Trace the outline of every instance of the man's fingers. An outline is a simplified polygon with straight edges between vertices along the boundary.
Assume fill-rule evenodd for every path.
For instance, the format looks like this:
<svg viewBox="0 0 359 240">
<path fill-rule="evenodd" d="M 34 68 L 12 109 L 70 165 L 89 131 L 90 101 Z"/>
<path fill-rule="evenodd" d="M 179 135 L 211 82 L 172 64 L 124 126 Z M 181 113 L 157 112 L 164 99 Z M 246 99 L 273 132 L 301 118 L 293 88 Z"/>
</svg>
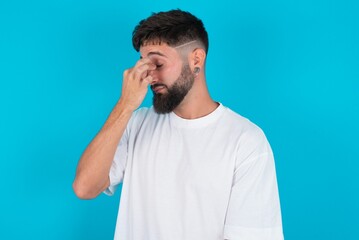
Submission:
<svg viewBox="0 0 359 240">
<path fill-rule="evenodd" d="M 138 60 L 135 65 L 134 68 L 135 68 L 139 66 L 147 63 L 151 63 L 151 59 L 147 58 L 143 58 L 139 60 Z"/>
<path fill-rule="evenodd" d="M 138 80 L 140 80 L 148 76 L 148 71 L 153 70 L 157 67 L 152 63 L 146 63 L 144 64 L 134 68 L 133 70 L 134 72 L 134 78 Z"/>
<path fill-rule="evenodd" d="M 136 108 L 140 105 L 148 91 L 148 85 L 152 83 L 153 79 L 151 71 L 156 69 L 156 65 L 148 59 L 141 59 L 136 63 L 134 67 L 131 68 L 124 71 L 123 76 L 122 96 L 121 97 L 125 101 L 129 103 L 129 105 L 135 106 Z"/>
<path fill-rule="evenodd" d="M 148 77 L 143 78 L 142 82 L 147 85 L 152 83 L 153 79 L 154 78 L 150 75 L 146 76 Z"/>
<path fill-rule="evenodd" d="M 148 66 L 150 70 L 152 70 L 156 68 L 155 64 L 152 63 L 154 62 L 150 61 L 152 60 L 148 58 L 145 58 L 141 59 L 138 61 L 137 62 L 133 68 L 135 69 L 140 68 L 143 66 L 150 65 Z"/>
</svg>

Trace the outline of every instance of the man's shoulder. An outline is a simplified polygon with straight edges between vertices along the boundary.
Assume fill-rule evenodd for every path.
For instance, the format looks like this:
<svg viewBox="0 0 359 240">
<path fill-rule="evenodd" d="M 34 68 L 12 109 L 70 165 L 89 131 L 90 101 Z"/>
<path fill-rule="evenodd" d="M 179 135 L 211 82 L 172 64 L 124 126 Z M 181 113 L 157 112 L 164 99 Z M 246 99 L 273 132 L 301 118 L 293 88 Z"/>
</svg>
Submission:
<svg viewBox="0 0 359 240">
<path fill-rule="evenodd" d="M 132 122 L 141 122 L 148 117 L 155 114 L 155 113 L 152 107 L 141 107 L 139 108 L 133 112 L 131 119 Z"/>
<path fill-rule="evenodd" d="M 263 152 L 267 152 L 265 153 L 271 152 L 270 146 L 266 136 L 262 128 L 247 118 L 229 109 L 227 115 L 228 119 L 230 119 L 233 129 L 231 132 L 232 136 L 238 144 L 242 156 L 247 155 L 249 156 L 250 153 L 256 151 Z"/>
<path fill-rule="evenodd" d="M 242 136 L 258 138 L 256 137 L 263 137 L 264 133 L 262 129 L 255 123 L 250 120 L 250 119 L 227 107 L 227 111 L 226 112 L 224 120 L 223 118 L 224 124 L 225 124 L 232 129 L 232 132 L 239 134 Z"/>
<path fill-rule="evenodd" d="M 161 114 L 157 114 L 154 110 L 152 105 L 151 107 L 141 107 L 134 111 L 131 117 L 128 127 L 131 128 L 137 128 L 137 127 L 142 125 L 145 122 L 154 122 L 158 121 L 161 116 Z"/>
<path fill-rule="evenodd" d="M 134 111 L 133 116 L 136 117 L 142 117 L 147 115 L 151 113 L 151 112 L 155 112 L 152 109 L 152 107 L 142 107 L 138 108 L 138 109 Z"/>
<path fill-rule="evenodd" d="M 257 125 L 248 118 L 235 111 L 230 108 L 226 107 L 227 110 L 225 116 L 225 121 L 229 121 L 230 122 L 232 126 L 238 126 L 244 128 L 254 129 L 259 128 Z"/>
</svg>

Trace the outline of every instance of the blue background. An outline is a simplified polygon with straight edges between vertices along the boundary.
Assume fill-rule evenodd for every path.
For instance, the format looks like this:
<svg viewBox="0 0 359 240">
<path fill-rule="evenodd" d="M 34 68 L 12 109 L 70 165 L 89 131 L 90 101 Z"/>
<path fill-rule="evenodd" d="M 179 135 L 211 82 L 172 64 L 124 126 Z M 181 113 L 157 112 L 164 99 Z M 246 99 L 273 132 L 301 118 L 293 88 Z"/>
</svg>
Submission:
<svg viewBox="0 0 359 240">
<path fill-rule="evenodd" d="M 120 191 L 113 198 L 102 195 L 95 200 L 85 201 L 77 199 L 72 190 L 75 169 L 82 152 L 101 127 L 120 95 L 123 70 L 132 66 L 139 56 L 131 47 L 131 34 L 134 26 L 152 12 L 179 8 L 190 11 L 203 20 L 209 33 L 210 45 L 207 67 L 207 81 L 213 98 L 252 120 L 264 130 L 274 150 L 282 208 L 284 232 L 287 240 L 318 240 L 359 239 L 358 135 L 359 131 L 359 6 L 358 1 L 338 0 L 266 1 L 262 0 L 242 1 L 127 1 L 39 1 L 0 1 L 0 90 L 1 116 L 0 187 L 1 191 L 0 214 L 0 239 L 112 239 L 116 220 Z M 149 93 L 143 105 L 150 106 L 152 97 Z"/>
</svg>

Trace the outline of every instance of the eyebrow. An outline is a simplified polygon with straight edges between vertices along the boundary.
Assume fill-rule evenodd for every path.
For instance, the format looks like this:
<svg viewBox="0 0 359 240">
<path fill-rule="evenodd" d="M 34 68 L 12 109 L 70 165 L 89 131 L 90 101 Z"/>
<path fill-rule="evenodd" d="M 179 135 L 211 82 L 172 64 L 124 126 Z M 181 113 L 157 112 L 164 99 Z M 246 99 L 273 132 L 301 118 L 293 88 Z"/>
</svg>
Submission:
<svg viewBox="0 0 359 240">
<path fill-rule="evenodd" d="M 149 52 L 147 55 L 147 57 L 154 55 L 159 55 L 159 56 L 167 58 L 167 56 L 162 53 L 158 51 L 152 51 L 154 52 Z M 140 56 L 141 59 L 144 57 Z"/>
</svg>

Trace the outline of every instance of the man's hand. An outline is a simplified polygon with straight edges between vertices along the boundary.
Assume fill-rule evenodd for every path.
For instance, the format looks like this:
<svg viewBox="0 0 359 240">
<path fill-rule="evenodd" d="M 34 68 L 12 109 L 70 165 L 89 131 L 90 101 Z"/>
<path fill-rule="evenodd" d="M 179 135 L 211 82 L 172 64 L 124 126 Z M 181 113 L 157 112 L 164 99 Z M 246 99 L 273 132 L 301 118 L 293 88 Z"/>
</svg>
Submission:
<svg viewBox="0 0 359 240">
<path fill-rule="evenodd" d="M 119 101 L 115 106 L 106 122 L 101 130 L 88 146 L 81 157 L 77 169 L 75 180 L 73 186 L 75 192 L 77 196 L 83 199 L 90 199 L 95 197 L 107 188 L 110 184 L 109 173 L 113 158 L 119 141 L 124 132 L 133 111 L 139 107 L 143 100 L 148 90 L 148 86 L 152 81 L 152 77 L 149 73 L 157 67 L 147 57 L 138 61 L 133 68 L 124 71 L 122 94 Z"/>
<path fill-rule="evenodd" d="M 144 58 L 139 60 L 133 68 L 128 69 L 124 71 L 123 77 L 123 81 L 122 92 L 120 100 L 132 111 L 136 110 L 140 105 L 144 99 L 146 95 L 148 90 L 148 86 L 152 81 L 152 76 L 149 74 L 151 70 L 156 70 L 156 65 L 152 63 L 149 58 Z"/>
</svg>

